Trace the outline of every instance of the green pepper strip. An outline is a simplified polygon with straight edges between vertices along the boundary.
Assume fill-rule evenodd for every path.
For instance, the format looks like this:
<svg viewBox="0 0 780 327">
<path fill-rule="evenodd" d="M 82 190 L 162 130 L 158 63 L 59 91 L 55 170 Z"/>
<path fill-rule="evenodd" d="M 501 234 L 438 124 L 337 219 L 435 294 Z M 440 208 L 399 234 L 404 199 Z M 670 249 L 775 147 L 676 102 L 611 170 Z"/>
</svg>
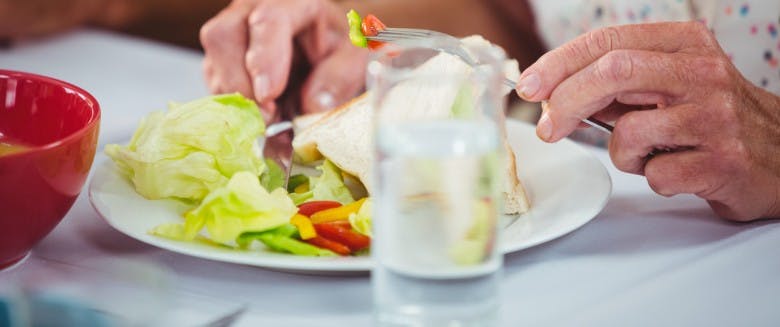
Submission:
<svg viewBox="0 0 780 327">
<path fill-rule="evenodd" d="M 349 26 L 349 37 L 352 44 L 358 47 L 367 48 L 367 40 L 361 29 L 362 19 L 358 13 L 354 9 L 347 12 L 347 19 Z"/>
</svg>

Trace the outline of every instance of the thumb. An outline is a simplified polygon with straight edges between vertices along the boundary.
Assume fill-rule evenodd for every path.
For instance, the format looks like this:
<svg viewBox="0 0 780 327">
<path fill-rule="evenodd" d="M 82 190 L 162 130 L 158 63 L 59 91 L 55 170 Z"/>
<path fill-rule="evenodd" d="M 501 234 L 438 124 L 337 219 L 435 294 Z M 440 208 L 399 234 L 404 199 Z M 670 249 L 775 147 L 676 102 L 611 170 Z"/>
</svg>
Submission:
<svg viewBox="0 0 780 327">
<path fill-rule="evenodd" d="M 313 69 L 303 87 L 302 92 L 302 105 L 303 113 L 314 113 L 332 109 L 356 96 L 363 88 L 365 80 L 365 72 L 369 54 L 363 49 L 355 48 L 350 45 L 346 45 L 339 48 L 328 57 L 319 62 Z"/>
</svg>

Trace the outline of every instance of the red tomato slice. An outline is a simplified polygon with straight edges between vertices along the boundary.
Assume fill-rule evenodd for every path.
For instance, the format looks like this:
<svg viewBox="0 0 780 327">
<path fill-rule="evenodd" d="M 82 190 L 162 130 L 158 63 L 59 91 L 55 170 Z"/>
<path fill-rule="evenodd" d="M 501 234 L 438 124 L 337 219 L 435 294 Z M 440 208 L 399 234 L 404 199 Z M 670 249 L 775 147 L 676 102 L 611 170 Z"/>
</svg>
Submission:
<svg viewBox="0 0 780 327">
<path fill-rule="evenodd" d="M 370 50 L 375 51 L 379 49 L 384 46 L 385 46 L 385 42 L 378 41 L 374 40 L 368 40 L 367 43 L 367 48 Z"/>
<path fill-rule="evenodd" d="M 299 205 L 299 209 L 298 213 L 305 216 L 310 217 L 312 214 L 328 209 L 336 208 L 341 206 L 341 203 L 334 201 L 310 201 Z"/>
<path fill-rule="evenodd" d="M 386 25 L 380 21 L 377 17 L 371 14 L 364 17 L 361 26 L 362 33 L 366 36 L 375 36 L 381 31 L 386 30 Z"/>
</svg>

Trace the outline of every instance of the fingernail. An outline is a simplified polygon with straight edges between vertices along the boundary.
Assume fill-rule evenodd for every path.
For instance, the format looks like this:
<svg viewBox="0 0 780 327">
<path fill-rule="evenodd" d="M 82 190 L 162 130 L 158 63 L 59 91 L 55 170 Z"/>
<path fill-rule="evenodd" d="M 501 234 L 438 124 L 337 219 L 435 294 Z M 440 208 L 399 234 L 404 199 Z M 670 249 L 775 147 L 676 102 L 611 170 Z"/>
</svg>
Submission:
<svg viewBox="0 0 780 327">
<path fill-rule="evenodd" d="M 534 73 L 526 76 L 521 79 L 518 83 L 518 87 L 519 95 L 525 99 L 529 99 L 538 92 L 540 87 L 541 81 L 538 75 Z"/>
<path fill-rule="evenodd" d="M 547 112 L 544 112 L 541 117 L 537 124 L 537 134 L 542 140 L 547 141 L 552 137 L 553 130 L 552 129 L 552 123 Z"/>
<path fill-rule="evenodd" d="M 315 96 L 315 100 L 317 104 L 320 108 L 320 110 L 328 110 L 333 108 L 335 104 L 335 99 L 333 95 L 329 92 L 325 91 L 319 93 Z"/>
<path fill-rule="evenodd" d="M 254 78 L 253 88 L 254 86 L 254 95 L 257 101 L 262 101 L 266 99 L 269 93 L 270 87 L 270 83 L 268 77 L 265 75 L 259 75 Z"/>
</svg>

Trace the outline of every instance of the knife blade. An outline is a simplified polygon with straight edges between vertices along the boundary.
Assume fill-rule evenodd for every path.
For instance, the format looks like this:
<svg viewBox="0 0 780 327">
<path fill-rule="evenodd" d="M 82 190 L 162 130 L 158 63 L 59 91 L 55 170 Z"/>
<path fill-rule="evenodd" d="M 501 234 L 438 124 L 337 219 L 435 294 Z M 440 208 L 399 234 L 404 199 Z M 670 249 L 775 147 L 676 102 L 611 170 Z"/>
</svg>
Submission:
<svg viewBox="0 0 780 327">
<path fill-rule="evenodd" d="M 282 121 L 270 125 L 266 128 L 265 137 L 263 145 L 263 157 L 272 160 L 280 167 L 284 174 L 284 181 L 283 186 L 286 190 L 288 184 L 292 165 L 293 150 L 292 141 L 294 136 L 293 125 L 290 121 Z"/>
</svg>

